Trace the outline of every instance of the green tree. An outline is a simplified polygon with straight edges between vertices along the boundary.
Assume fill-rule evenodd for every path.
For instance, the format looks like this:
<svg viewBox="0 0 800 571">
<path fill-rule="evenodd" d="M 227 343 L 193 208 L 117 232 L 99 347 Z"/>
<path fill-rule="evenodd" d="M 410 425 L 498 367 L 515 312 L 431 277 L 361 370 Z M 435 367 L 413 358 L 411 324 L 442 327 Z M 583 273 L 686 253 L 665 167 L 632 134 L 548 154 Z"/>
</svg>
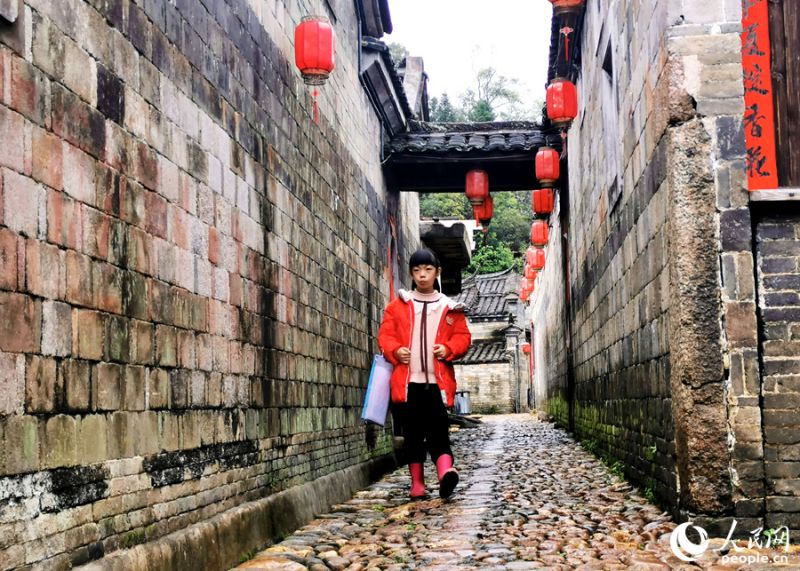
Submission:
<svg viewBox="0 0 800 571">
<path fill-rule="evenodd" d="M 466 268 L 465 272 L 469 274 L 478 273 L 480 274 L 491 273 L 504 270 L 514 265 L 515 261 L 514 254 L 506 244 L 500 243 L 494 245 L 484 242 L 479 246 L 474 254 L 470 265 Z"/>
<path fill-rule="evenodd" d="M 471 205 L 465 195 L 460 193 L 437 193 L 433 194 L 420 194 L 420 215 L 424 218 L 442 218 L 471 219 L 473 215 Z"/>
<path fill-rule="evenodd" d="M 504 243 L 516 254 L 520 254 L 526 250 L 529 244 L 531 224 L 533 220 L 533 215 L 530 204 L 530 192 L 502 192 L 494 195 L 494 214 L 492 222 L 489 227 L 489 240 L 491 244 Z"/>
<path fill-rule="evenodd" d="M 495 120 L 496 115 L 490 104 L 487 101 L 479 100 L 475 104 L 469 111 L 468 117 L 470 121 L 477 122 L 490 122 Z"/>
<path fill-rule="evenodd" d="M 497 117 L 504 119 L 512 119 L 505 113 L 511 113 L 515 115 L 514 119 L 519 119 L 521 102 L 517 88 L 518 80 L 508 78 L 499 74 L 492 66 L 480 70 L 476 77 L 475 89 L 469 89 L 461 97 L 463 109 L 471 121 L 493 121 Z M 491 115 L 490 119 L 484 119 Z"/>
<path fill-rule="evenodd" d="M 434 97 L 430 99 L 430 120 L 434 122 L 454 122 L 458 121 L 463 117 L 463 113 L 455 108 L 452 104 L 447 93 L 446 92 L 442 94 L 441 99 Z"/>
</svg>

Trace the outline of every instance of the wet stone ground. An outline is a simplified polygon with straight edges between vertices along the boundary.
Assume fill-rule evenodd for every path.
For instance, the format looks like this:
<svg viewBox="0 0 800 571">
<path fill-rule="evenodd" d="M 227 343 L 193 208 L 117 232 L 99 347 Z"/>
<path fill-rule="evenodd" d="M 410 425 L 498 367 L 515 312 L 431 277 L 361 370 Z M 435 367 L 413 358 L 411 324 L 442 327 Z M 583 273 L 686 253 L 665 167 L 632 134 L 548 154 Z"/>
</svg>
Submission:
<svg viewBox="0 0 800 571">
<path fill-rule="evenodd" d="M 639 495 L 637 490 L 618 478 L 563 431 L 527 415 L 485 416 L 481 427 L 457 431 L 451 436 L 462 482 L 448 501 L 439 499 L 434 466 L 426 464 L 429 500 L 408 501 L 410 481 L 405 467 L 398 469 L 279 543 L 263 551 L 237 569 L 291 571 L 308 569 L 312 571 L 381 569 L 385 571 L 470 569 L 639 570 L 680 569 L 778 569 L 774 563 L 763 565 L 724 564 L 719 550 L 710 549 L 695 563 L 684 563 L 671 553 L 669 535 L 676 526 L 667 515 Z M 800 561 L 795 553 L 786 568 L 800 569 Z"/>
</svg>

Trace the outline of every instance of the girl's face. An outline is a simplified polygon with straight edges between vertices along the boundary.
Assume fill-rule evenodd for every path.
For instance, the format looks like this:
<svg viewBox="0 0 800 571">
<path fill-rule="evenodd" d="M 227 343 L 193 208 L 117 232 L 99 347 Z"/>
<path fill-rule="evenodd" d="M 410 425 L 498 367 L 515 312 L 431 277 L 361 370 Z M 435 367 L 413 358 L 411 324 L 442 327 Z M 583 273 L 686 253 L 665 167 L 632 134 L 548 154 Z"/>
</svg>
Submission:
<svg viewBox="0 0 800 571">
<path fill-rule="evenodd" d="M 429 264 L 414 266 L 411 270 L 411 276 L 416 286 L 417 290 L 423 293 L 428 293 L 434 291 L 434 285 L 436 278 L 440 275 L 441 269 Z"/>
</svg>

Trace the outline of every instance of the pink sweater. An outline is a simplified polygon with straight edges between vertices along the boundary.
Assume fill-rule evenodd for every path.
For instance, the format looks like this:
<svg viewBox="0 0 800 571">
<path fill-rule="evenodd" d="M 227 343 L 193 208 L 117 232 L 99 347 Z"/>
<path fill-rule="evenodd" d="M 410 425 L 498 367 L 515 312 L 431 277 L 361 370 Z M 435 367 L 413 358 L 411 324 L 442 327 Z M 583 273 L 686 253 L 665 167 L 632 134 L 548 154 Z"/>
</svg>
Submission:
<svg viewBox="0 0 800 571">
<path fill-rule="evenodd" d="M 437 331 L 443 308 L 442 295 L 435 291 L 429 294 L 424 294 L 413 290 L 412 295 L 415 315 L 412 334 L 410 370 L 410 377 L 409 382 L 416 383 L 436 383 L 434 368 L 435 358 L 433 354 L 433 347 L 435 343 Z M 427 313 L 423 316 L 423 309 L 427 305 Z M 426 325 L 423 338 L 423 320 Z M 422 358 L 424 353 L 428 359 Z M 430 302 L 426 304 L 422 302 Z"/>
</svg>

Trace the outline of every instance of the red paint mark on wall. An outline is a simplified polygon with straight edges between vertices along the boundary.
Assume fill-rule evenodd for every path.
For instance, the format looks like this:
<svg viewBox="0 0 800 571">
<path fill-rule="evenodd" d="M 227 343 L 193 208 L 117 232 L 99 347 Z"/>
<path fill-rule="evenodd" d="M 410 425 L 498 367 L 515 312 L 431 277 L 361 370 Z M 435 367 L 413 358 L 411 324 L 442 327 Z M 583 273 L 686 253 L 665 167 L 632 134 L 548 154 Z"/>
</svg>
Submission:
<svg viewBox="0 0 800 571">
<path fill-rule="evenodd" d="M 768 0 L 743 0 L 743 31 L 741 35 L 745 106 L 744 124 L 746 145 L 746 164 L 750 191 L 778 188 L 778 178 L 775 139 L 775 121 L 771 73 L 771 53 L 768 16 Z"/>
</svg>

